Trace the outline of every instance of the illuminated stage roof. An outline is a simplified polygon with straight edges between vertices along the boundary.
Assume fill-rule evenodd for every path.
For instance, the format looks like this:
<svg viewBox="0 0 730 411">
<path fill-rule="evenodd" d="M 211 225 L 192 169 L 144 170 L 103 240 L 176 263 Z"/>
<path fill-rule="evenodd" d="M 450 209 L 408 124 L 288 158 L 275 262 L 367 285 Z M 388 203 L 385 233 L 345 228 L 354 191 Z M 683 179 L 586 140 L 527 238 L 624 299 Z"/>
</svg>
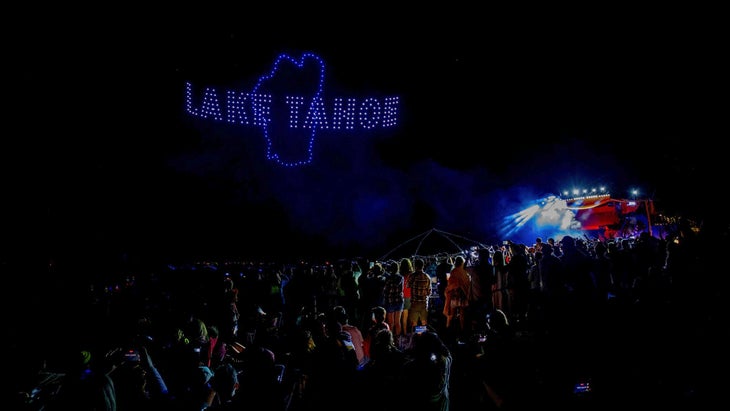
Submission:
<svg viewBox="0 0 730 411">
<path fill-rule="evenodd" d="M 575 211 L 576 215 L 576 220 L 580 221 L 583 230 L 597 230 L 613 226 L 620 223 L 623 217 L 636 212 L 640 208 L 642 204 L 647 203 L 648 211 L 653 214 L 654 210 L 652 200 L 640 200 L 618 199 L 612 197 L 607 194 L 603 195 L 577 197 L 566 199 L 566 205 L 568 209 Z"/>
</svg>

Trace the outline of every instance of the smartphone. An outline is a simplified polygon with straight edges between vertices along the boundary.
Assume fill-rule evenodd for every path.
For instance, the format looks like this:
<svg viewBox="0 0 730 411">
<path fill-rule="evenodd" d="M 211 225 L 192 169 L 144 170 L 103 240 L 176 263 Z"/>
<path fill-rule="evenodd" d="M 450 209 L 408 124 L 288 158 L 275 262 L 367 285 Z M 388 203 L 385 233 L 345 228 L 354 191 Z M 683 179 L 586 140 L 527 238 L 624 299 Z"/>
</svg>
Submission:
<svg viewBox="0 0 730 411">
<path fill-rule="evenodd" d="M 417 326 L 419 325 L 415 326 L 414 327 L 414 333 L 420 334 L 427 331 L 427 326 L 423 325 Z"/>
<path fill-rule="evenodd" d="M 124 357 L 125 361 L 133 363 L 139 362 L 140 360 L 140 355 L 138 351 L 133 349 L 130 349 L 125 352 Z"/>
<path fill-rule="evenodd" d="M 581 394 L 590 393 L 591 391 L 591 384 L 590 380 L 585 379 L 579 381 L 575 384 L 573 392 L 575 393 L 573 394 Z"/>
</svg>

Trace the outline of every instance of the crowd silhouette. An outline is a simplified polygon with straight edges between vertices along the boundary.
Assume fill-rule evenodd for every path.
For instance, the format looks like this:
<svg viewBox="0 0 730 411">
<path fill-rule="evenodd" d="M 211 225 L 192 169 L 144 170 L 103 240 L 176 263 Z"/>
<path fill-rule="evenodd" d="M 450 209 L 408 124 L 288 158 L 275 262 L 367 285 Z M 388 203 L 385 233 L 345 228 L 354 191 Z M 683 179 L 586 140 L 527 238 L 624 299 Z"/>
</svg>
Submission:
<svg viewBox="0 0 730 411">
<path fill-rule="evenodd" d="M 470 253 L 404 257 L 399 260 L 340 259 L 322 262 L 224 261 L 134 268 L 108 276 L 73 278 L 71 272 L 53 267 L 38 274 L 36 287 L 18 306 L 17 325 L 10 327 L 11 367 L 17 374 L 12 385 L 13 405 L 18 410 L 76 409 L 81 410 L 327 410 L 333 409 L 392 410 L 413 406 L 420 410 L 532 409 L 551 405 L 577 409 L 614 409 L 620 406 L 678 406 L 701 408 L 712 405 L 720 386 L 709 371 L 722 351 L 717 313 L 726 289 L 722 272 L 714 267 L 725 244 L 725 235 L 708 237 L 698 230 L 681 229 L 661 240 L 645 233 L 635 238 L 603 240 L 566 236 L 559 240 L 498 244 Z"/>
</svg>

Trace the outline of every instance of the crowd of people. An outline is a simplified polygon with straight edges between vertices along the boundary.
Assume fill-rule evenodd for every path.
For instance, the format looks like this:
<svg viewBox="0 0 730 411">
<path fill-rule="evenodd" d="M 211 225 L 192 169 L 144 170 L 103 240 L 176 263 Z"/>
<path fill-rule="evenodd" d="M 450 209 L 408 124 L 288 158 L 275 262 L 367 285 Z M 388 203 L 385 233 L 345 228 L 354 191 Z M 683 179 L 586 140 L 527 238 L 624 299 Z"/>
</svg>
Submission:
<svg viewBox="0 0 730 411">
<path fill-rule="evenodd" d="M 662 240 L 645 234 L 633 239 L 595 240 L 566 236 L 558 240 L 537 238 L 532 245 L 509 242 L 478 250 L 476 255 L 461 253 L 381 261 L 359 258 L 310 263 L 228 261 L 141 268 L 90 281 L 71 281 L 61 272 L 44 273 L 53 287 L 39 288 L 27 299 L 43 312 L 41 318 L 21 317 L 9 340 L 14 342 L 14 406 L 20 410 L 91 409 L 250 410 L 262 409 L 285 411 L 342 409 L 393 410 L 413 406 L 420 410 L 530 409 L 548 404 L 566 408 L 671 405 L 702 406 L 710 404 L 719 385 L 706 370 L 714 361 L 722 342 L 713 337 L 723 290 L 709 241 L 696 231 L 682 230 Z"/>
</svg>

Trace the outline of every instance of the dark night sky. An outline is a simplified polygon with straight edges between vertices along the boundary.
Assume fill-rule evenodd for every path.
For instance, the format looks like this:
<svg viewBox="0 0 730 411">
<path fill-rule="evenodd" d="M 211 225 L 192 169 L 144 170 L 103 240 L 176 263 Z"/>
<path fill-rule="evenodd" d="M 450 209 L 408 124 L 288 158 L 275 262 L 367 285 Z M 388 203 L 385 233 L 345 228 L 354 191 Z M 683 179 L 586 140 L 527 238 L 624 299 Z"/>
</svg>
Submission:
<svg viewBox="0 0 730 411">
<path fill-rule="evenodd" d="M 209 19 L 206 15 L 143 21 L 118 17 L 112 21 L 34 20 L 13 35 L 26 41 L 10 46 L 7 101 L 12 107 L 6 122 L 3 156 L 6 179 L 6 251 L 59 258 L 90 253 L 113 260 L 123 253 L 169 257 L 213 255 L 381 254 L 402 241 L 433 227 L 485 241 L 500 240 L 494 229 L 503 216 L 516 210 L 523 202 L 574 185 L 607 185 L 619 194 L 637 186 L 668 211 L 703 217 L 714 213 L 688 195 L 715 179 L 723 153 L 711 147 L 726 134 L 719 132 L 722 63 L 715 26 L 639 13 L 597 21 L 592 15 L 574 20 L 505 18 L 488 14 L 481 18 L 455 5 L 452 10 L 387 16 L 377 13 L 315 21 L 275 24 L 252 17 Z M 401 96 L 399 127 L 363 134 L 322 133 L 315 148 L 315 160 L 307 167 L 286 169 L 266 160 L 260 132 L 191 119 L 184 111 L 184 81 L 232 90 L 250 88 L 281 52 L 296 55 L 312 51 L 326 63 L 326 90 L 344 95 L 394 94 Z"/>
</svg>

